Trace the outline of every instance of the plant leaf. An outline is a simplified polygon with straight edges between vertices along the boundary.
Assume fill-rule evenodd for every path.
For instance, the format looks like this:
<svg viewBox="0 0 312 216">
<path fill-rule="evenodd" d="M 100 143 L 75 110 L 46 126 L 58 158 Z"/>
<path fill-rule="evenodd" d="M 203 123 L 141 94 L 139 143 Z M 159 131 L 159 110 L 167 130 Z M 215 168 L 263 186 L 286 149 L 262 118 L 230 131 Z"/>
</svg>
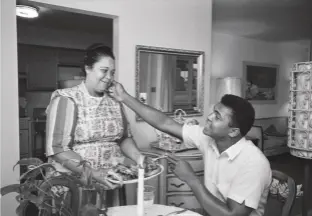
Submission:
<svg viewBox="0 0 312 216">
<path fill-rule="evenodd" d="M 39 186 L 41 182 L 34 180 L 30 181 L 26 181 L 22 186 L 21 184 L 21 189 L 22 193 L 25 191 L 35 192 L 37 191 Z"/>
<path fill-rule="evenodd" d="M 14 172 L 14 168 L 18 165 L 23 165 L 30 166 L 28 165 L 39 166 L 41 164 L 43 164 L 43 161 L 38 158 L 24 158 L 20 160 L 14 165 L 13 170 Z"/>
<path fill-rule="evenodd" d="M 14 192 L 19 193 L 21 192 L 20 185 L 21 184 L 12 184 L 1 188 L 1 196 L 3 196 L 9 193 Z"/>
<path fill-rule="evenodd" d="M 54 170 L 54 171 L 56 170 L 54 166 L 50 163 L 45 163 L 43 164 L 42 164 L 33 169 L 30 170 L 26 172 L 21 176 L 19 180 L 21 180 L 26 178 L 30 179 L 28 178 L 34 178 L 38 176 L 40 174 L 41 174 L 40 170 L 43 169 L 47 170 L 47 168 L 50 168 Z"/>
<path fill-rule="evenodd" d="M 24 210 L 27 206 L 28 205 L 28 201 L 24 201 L 20 203 L 20 204 L 16 209 L 16 215 L 19 216 L 23 216 Z"/>
<path fill-rule="evenodd" d="M 15 197 L 16 201 L 20 203 L 24 201 L 23 197 L 24 196 L 20 194 Z"/>
<path fill-rule="evenodd" d="M 46 214 L 39 214 L 42 215 L 52 215 L 52 209 L 54 209 L 59 213 L 56 215 L 65 216 L 73 216 L 72 211 L 69 207 L 67 207 L 63 204 L 58 203 L 60 202 L 56 202 L 59 200 L 54 200 L 56 201 L 53 205 L 53 206 L 45 201 L 37 207 L 39 208 L 39 209 L 45 213 Z"/>
<path fill-rule="evenodd" d="M 24 198 L 37 205 L 43 204 L 42 203 L 44 199 L 44 196 L 43 195 L 41 196 L 37 196 L 33 194 L 30 194 L 26 197 Z"/>
</svg>

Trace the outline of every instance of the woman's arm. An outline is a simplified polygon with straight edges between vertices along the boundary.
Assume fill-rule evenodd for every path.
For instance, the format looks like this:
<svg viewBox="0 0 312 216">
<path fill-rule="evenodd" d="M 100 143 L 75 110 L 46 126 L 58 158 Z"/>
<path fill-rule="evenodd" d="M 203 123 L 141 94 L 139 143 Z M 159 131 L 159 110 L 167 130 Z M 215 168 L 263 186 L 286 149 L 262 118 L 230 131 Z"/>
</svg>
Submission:
<svg viewBox="0 0 312 216">
<path fill-rule="evenodd" d="M 82 169 L 76 166 L 76 162 L 70 160 L 72 159 L 78 161 L 78 162 L 82 160 L 79 154 L 76 153 L 71 150 L 71 146 L 73 145 L 73 141 L 74 131 L 76 126 L 77 116 L 77 108 L 74 102 L 70 99 L 64 96 L 60 96 L 52 100 L 47 110 L 46 137 L 46 155 L 62 165 L 71 171 L 81 173 Z"/>
<path fill-rule="evenodd" d="M 139 164 L 143 162 L 143 157 L 144 157 L 140 151 L 139 150 L 135 142 L 132 138 L 124 138 L 120 144 L 121 151 L 124 153 L 125 157 L 126 156 L 138 164 Z"/>
<path fill-rule="evenodd" d="M 124 134 L 123 138 L 120 143 L 120 147 L 125 156 L 129 158 L 138 164 L 141 164 L 143 161 L 144 157 L 139 150 L 132 136 L 131 130 L 130 129 L 130 125 L 126 116 L 124 108 L 122 104 L 120 104 L 122 117 L 123 118 Z"/>
</svg>

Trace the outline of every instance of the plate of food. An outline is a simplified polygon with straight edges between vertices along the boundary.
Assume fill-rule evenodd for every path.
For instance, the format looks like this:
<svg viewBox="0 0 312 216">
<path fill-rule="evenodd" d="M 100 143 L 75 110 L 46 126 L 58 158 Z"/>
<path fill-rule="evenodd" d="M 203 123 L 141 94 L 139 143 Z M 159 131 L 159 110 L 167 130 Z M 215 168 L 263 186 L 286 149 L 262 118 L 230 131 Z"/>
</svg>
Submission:
<svg viewBox="0 0 312 216">
<path fill-rule="evenodd" d="M 177 144 L 167 143 L 153 142 L 149 145 L 152 147 L 163 151 L 170 152 L 176 152 L 174 153 L 184 152 L 192 150 L 197 150 L 197 148 L 188 148 L 182 143 L 175 143 Z"/>
<path fill-rule="evenodd" d="M 107 176 L 107 180 L 113 183 L 118 184 L 122 183 L 123 184 L 128 184 L 137 183 L 138 181 L 138 166 L 132 165 L 117 164 L 113 169 L 114 172 L 118 174 L 123 178 L 123 182 L 121 182 L 117 179 L 113 177 L 115 176 L 109 175 Z M 144 174 L 144 181 L 147 180 L 151 179 L 157 176 L 163 172 L 164 168 L 162 165 L 158 164 L 147 164 Z"/>
</svg>

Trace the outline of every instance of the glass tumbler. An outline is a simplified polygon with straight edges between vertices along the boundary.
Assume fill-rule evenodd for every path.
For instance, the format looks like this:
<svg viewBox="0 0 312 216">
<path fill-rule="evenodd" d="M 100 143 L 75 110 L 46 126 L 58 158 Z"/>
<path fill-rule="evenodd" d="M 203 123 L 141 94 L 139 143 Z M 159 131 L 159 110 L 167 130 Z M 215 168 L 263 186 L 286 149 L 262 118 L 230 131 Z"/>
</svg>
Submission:
<svg viewBox="0 0 312 216">
<path fill-rule="evenodd" d="M 148 185 L 144 185 L 144 207 L 148 207 L 154 204 L 155 194 L 155 187 L 153 186 Z"/>
</svg>

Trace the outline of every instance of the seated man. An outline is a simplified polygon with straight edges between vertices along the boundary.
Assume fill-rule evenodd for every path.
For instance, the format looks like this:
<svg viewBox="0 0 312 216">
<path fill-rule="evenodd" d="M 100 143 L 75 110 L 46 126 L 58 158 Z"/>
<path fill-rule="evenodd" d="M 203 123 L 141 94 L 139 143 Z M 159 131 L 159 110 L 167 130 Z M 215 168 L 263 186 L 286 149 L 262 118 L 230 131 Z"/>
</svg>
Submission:
<svg viewBox="0 0 312 216">
<path fill-rule="evenodd" d="M 212 113 L 208 116 L 204 128 L 197 125 L 181 125 L 161 112 L 155 109 L 141 103 L 126 92 L 121 84 L 115 82 L 111 94 L 116 99 L 124 103 L 144 119 L 145 121 L 159 130 L 168 133 L 181 139 L 181 137 L 187 146 L 196 146 L 203 154 L 205 166 L 205 181 L 203 185 L 189 164 L 185 161 L 179 160 L 176 165 L 174 172 L 178 177 L 189 185 L 201 205 L 210 216 L 242 216 L 255 215 L 259 216 L 263 215 L 271 181 L 271 171 L 269 162 L 263 154 L 252 142 L 245 139 L 245 136 L 253 124 L 255 116 L 255 112 L 251 104 L 246 100 L 237 96 L 231 95 L 226 95 L 222 97 L 221 102 L 215 105 Z"/>
</svg>

